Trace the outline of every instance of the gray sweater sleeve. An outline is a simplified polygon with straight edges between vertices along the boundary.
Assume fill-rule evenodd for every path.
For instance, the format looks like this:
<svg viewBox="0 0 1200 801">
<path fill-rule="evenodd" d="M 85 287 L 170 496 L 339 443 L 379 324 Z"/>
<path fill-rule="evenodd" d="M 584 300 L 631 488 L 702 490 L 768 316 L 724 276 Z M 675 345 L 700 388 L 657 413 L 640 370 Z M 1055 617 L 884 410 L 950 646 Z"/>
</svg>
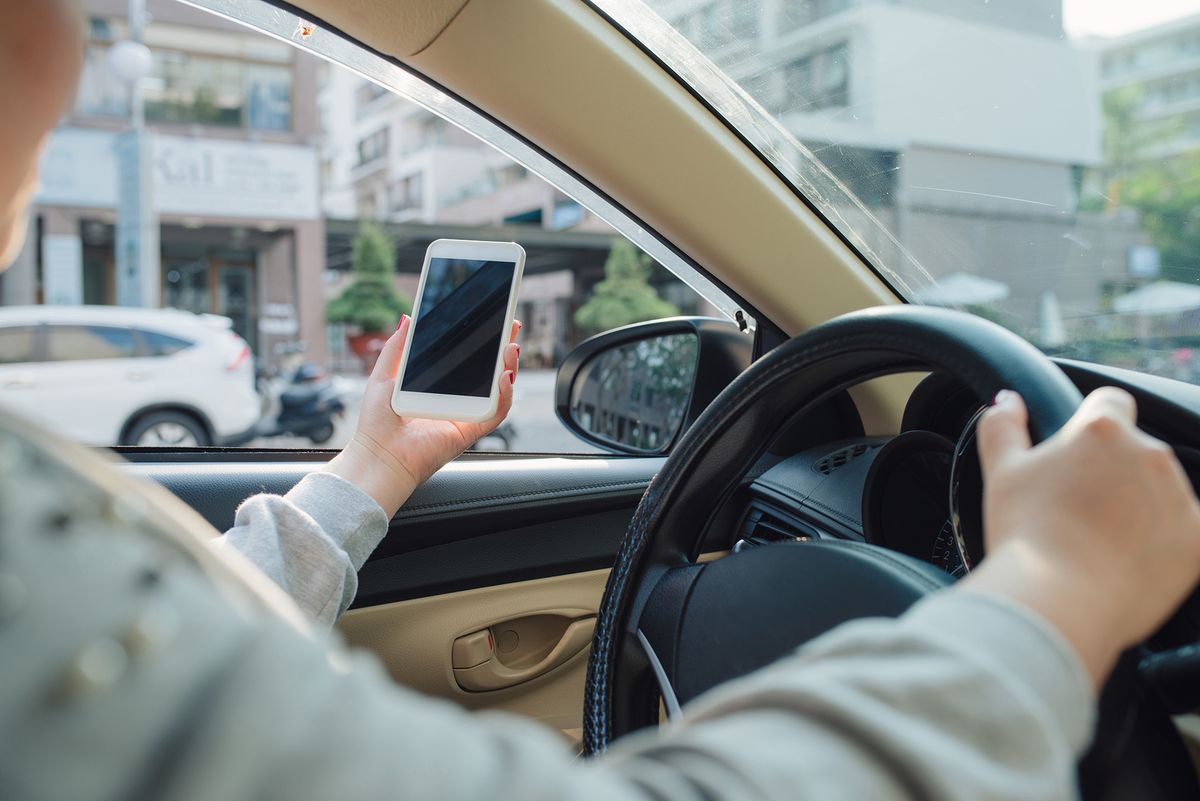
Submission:
<svg viewBox="0 0 1200 801">
<path fill-rule="evenodd" d="M 258 710 L 293 708 L 293 697 L 305 696 L 304 721 L 275 731 L 304 731 L 300 742 L 262 743 L 264 764 L 275 767 L 266 797 L 380 798 L 390 791 L 411 798 L 470 799 L 590 798 L 621 799 L 917 799 L 1062 799 L 1074 797 L 1075 761 L 1090 737 L 1094 705 L 1089 682 L 1079 661 L 1060 636 L 1030 611 L 996 599 L 952 590 L 922 602 L 898 621 L 868 620 L 846 625 L 763 671 L 717 689 L 688 706 L 684 724 L 627 739 L 601 761 L 580 764 L 541 730 L 510 717 L 467 715 L 455 707 L 394 688 L 373 664 L 343 673 L 300 640 L 250 646 L 238 661 L 245 678 L 229 682 L 231 709 Z M 237 548 L 293 596 L 319 624 L 329 626 L 354 598 L 356 572 L 387 529 L 383 511 L 355 487 L 330 474 L 313 474 L 285 497 L 260 495 L 244 502 L 223 546 Z M 334 747 L 345 759 L 292 761 L 286 754 L 321 752 L 320 740 Z M 284 681 L 253 682 L 254 675 L 305 676 L 305 686 L 289 688 Z M 253 697 L 235 688 L 256 686 Z"/>
<path fill-rule="evenodd" d="M 272 614 L 236 606 L 176 543 L 181 532 L 115 514 L 102 492 L 25 470 L 1 482 L 0 571 L 9 583 L 0 639 L 0 797 L 65 801 L 153 798 L 161 801 L 359 799 L 676 801 L 818 799 L 822 801 L 947 801 L 966 798 L 999 801 L 1070 799 L 1074 794 L 1074 760 L 1089 737 L 1093 703 L 1082 667 L 1058 635 L 1033 615 L 1006 602 L 952 590 L 933 596 L 896 621 L 867 620 L 841 627 L 767 669 L 719 688 L 686 707 L 686 723 L 623 740 L 604 759 L 580 761 L 551 732 L 528 721 L 496 714 L 476 715 L 396 686 L 369 654 L 350 655 L 333 643 L 301 633 Z M 299 489 L 297 502 L 267 498 L 250 503 L 237 532 L 285 542 L 320 529 L 323 552 L 346 571 L 370 549 L 363 520 L 337 514 L 324 500 L 355 502 L 334 479 L 318 476 Z M 315 590 L 309 606 L 331 616 L 349 592 L 344 574 L 324 584 L 289 567 L 276 577 Z M 288 557 L 291 546 L 263 548 L 274 560 Z"/>
<path fill-rule="evenodd" d="M 348 607 L 357 592 L 357 573 L 386 533 L 389 520 L 380 506 L 357 487 L 332 473 L 316 472 L 305 477 L 285 496 L 259 494 L 244 501 L 236 512 L 234 527 L 215 543 L 216 548 L 231 548 L 237 550 L 288 593 L 315 624 L 328 630 Z"/>
<path fill-rule="evenodd" d="M 158 794 L 158 798 L 278 799 L 415 799 L 512 801 L 586 799 L 610 801 L 953 801 L 1057 801 L 1075 797 L 1074 763 L 1090 732 L 1092 700 L 1081 667 L 1056 635 L 1026 613 L 1004 602 L 947 591 L 921 604 L 899 621 L 866 621 L 834 631 L 772 667 L 714 691 L 687 708 L 688 722 L 663 731 L 643 733 L 618 744 L 606 758 L 581 762 L 542 727 L 504 714 L 470 714 L 452 704 L 423 697 L 392 685 L 373 659 L 359 656 L 350 668 L 333 666 L 315 645 L 275 629 L 250 637 L 205 709 L 206 725 L 197 727 L 190 761 L 207 769 L 192 773 L 188 795 Z M 230 775 L 221 765 L 236 765 L 241 774 Z"/>
</svg>

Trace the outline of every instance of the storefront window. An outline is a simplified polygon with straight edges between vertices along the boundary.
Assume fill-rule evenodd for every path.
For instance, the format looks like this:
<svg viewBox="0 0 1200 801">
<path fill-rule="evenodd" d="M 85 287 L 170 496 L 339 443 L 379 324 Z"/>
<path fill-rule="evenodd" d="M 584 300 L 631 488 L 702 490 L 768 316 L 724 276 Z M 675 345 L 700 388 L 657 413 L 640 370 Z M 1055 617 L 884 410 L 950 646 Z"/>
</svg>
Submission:
<svg viewBox="0 0 1200 801">
<path fill-rule="evenodd" d="M 385 156 L 388 150 L 389 134 L 389 129 L 385 127 L 376 131 L 358 142 L 357 147 L 358 165 L 364 165 L 370 163 Z"/>
<path fill-rule="evenodd" d="M 212 248 L 167 242 L 163 248 L 163 306 L 199 313 L 210 313 L 230 318 L 233 330 L 253 346 L 258 340 L 256 305 L 256 270 L 257 252 L 252 249 L 228 248 Z"/>
</svg>

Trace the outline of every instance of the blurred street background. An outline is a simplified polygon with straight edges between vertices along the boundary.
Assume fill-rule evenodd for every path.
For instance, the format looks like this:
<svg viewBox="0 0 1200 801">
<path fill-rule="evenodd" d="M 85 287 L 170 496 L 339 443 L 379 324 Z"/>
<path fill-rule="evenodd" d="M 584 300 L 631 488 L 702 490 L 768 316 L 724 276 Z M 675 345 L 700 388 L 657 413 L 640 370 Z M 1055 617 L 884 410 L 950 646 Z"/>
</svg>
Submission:
<svg viewBox="0 0 1200 801">
<path fill-rule="evenodd" d="M 592 449 L 561 426 L 552 409 L 553 370 L 582 339 L 620 325 L 674 315 L 717 315 L 717 307 L 629 243 L 596 215 L 525 167 L 434 114 L 337 65 L 176 0 L 82 0 L 87 16 L 86 64 L 76 100 L 48 141 L 24 250 L 0 281 L 0 401 L 90 444 L 338 447 L 352 428 L 362 381 L 381 343 L 411 305 L 426 247 L 437 238 L 516 240 L 529 252 L 519 304 L 523 367 L 511 424 L 482 448 L 583 453 Z M 778 120 L 801 161 L 851 193 L 831 193 L 829 214 L 909 300 L 970 310 L 1010 328 L 1052 354 L 1098 361 L 1200 382 L 1200 10 L 1187 0 L 1122 3 L 1058 0 L 982 4 L 945 0 L 653 0 L 649 4 Z M 782 280 L 820 281 L 799 265 L 780 265 Z M 85 403 L 69 392 L 82 374 L 92 389 Z M 284 426 L 284 397 L 297 414 Z"/>
<path fill-rule="evenodd" d="M 480 450 L 505 450 L 518 452 L 569 453 L 600 451 L 578 439 L 563 427 L 553 412 L 554 371 L 543 369 L 522 370 L 514 389 L 513 421 L 505 425 L 504 439 L 493 437 L 485 439 L 480 445 Z M 339 376 L 334 380 L 347 399 L 347 407 L 344 415 L 336 420 L 334 437 L 322 447 L 341 448 L 347 443 L 353 434 L 359 408 L 359 402 L 366 379 L 361 376 Z M 313 447 L 308 438 L 292 435 L 270 437 L 259 437 L 247 443 L 247 447 L 300 449 Z"/>
</svg>

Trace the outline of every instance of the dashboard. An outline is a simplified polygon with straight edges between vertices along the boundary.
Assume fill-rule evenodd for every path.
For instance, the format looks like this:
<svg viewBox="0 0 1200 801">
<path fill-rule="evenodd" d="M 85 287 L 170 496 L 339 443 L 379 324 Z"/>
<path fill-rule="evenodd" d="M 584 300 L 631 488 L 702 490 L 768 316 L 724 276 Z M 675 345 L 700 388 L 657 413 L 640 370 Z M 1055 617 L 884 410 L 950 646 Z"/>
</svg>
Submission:
<svg viewBox="0 0 1200 801">
<path fill-rule="evenodd" d="M 946 376 L 933 373 L 918 386 L 907 403 L 900 434 L 890 437 L 858 437 L 827 442 L 782 458 L 752 480 L 735 550 L 786 538 L 849 539 L 886 547 L 929 563 L 957 577 L 985 558 L 982 517 L 982 480 L 974 434 L 978 416 L 985 407 L 966 387 Z M 1139 404 L 1139 427 L 1172 445 L 1195 487 L 1200 487 L 1200 387 L 1120 369 L 1065 360 L 1055 360 L 1084 394 L 1102 385 L 1117 385 L 1132 393 Z M 1197 597 L 1191 613 L 1200 625 L 1200 601 Z"/>
</svg>

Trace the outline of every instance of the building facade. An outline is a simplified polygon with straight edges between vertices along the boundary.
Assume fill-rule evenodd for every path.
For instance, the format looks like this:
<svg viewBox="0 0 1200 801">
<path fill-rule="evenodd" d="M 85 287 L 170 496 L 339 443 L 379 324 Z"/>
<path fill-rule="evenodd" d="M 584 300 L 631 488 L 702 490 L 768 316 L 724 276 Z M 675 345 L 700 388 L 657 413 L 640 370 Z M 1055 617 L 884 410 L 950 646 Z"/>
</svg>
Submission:
<svg viewBox="0 0 1200 801">
<path fill-rule="evenodd" d="M 348 282 L 350 243 L 357 219 L 376 220 L 388 226 L 397 247 L 397 289 L 411 296 L 415 289 L 425 246 L 437 237 L 514 239 L 524 245 L 528 254 L 518 312 L 523 322 L 523 360 L 536 367 L 553 366 L 583 335 L 573 323 L 573 314 L 604 274 L 604 259 L 617 235 L 606 223 L 518 163 L 429 111 L 347 71 L 330 67 L 323 76 L 319 102 L 325 135 L 321 164 L 323 208 L 328 218 L 327 293 L 332 296 Z M 686 313 L 712 314 L 714 309 L 665 270 L 657 268 L 650 279 L 660 294 Z"/>
<path fill-rule="evenodd" d="M 1138 144 L 1136 158 L 1169 158 L 1200 151 L 1200 12 L 1190 16 L 1114 38 L 1094 43 L 1099 54 L 1101 89 L 1107 97 L 1118 97 L 1124 93 L 1132 106 L 1132 138 Z"/>
<path fill-rule="evenodd" d="M 302 341 L 313 359 L 323 361 L 326 351 L 322 282 L 325 247 L 319 192 L 319 118 L 316 105 L 318 61 L 288 46 L 172 0 L 149 0 L 143 37 L 154 59 L 150 75 L 142 81 L 145 119 L 145 186 L 152 200 L 159 252 L 146 261 L 149 274 L 139 276 L 138 305 L 172 307 L 227 316 L 260 357 L 268 359 Z M 131 124 L 131 87 L 119 78 L 108 53 L 131 34 L 126 0 L 86 0 L 88 31 L 85 68 L 75 104 L 51 136 L 45 152 L 25 249 L 0 286 L 3 304 L 131 304 L 120 293 L 117 226 L 127 172 L 117 150 Z"/>
<path fill-rule="evenodd" d="M 883 263 L 913 255 L 935 279 L 962 272 L 1004 282 L 1010 296 L 996 307 L 1005 321 L 1034 335 L 1045 293 L 1058 293 L 1067 317 L 1088 315 L 1102 308 L 1106 283 L 1126 272 L 1129 248 L 1140 240 L 1135 221 L 1093 218 L 1078 211 L 1082 172 L 1101 161 L 1101 111 L 1093 60 L 1063 34 L 1061 0 L 1010 0 L 988 3 L 932 0 L 650 0 L 653 7 L 760 103 L 858 198 L 883 228 L 863 223 L 869 246 Z M 863 210 L 847 206 L 836 212 L 853 223 Z"/>
</svg>

